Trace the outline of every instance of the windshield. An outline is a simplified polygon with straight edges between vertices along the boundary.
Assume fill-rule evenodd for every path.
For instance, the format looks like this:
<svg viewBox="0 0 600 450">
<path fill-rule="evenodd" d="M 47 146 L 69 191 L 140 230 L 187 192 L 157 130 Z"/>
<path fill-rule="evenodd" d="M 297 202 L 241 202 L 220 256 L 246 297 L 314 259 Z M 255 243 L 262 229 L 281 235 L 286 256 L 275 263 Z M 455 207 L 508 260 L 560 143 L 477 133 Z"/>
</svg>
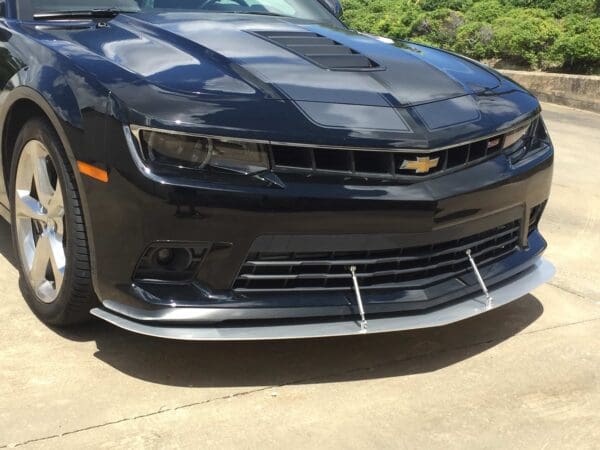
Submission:
<svg viewBox="0 0 600 450">
<path fill-rule="evenodd" d="M 81 11 L 95 9 L 115 9 L 119 11 L 131 13 L 153 11 L 191 11 L 251 14 L 278 15 L 320 22 L 340 22 L 317 0 L 86 0 L 21 0 L 23 8 L 21 9 L 33 14 L 60 11 Z"/>
</svg>

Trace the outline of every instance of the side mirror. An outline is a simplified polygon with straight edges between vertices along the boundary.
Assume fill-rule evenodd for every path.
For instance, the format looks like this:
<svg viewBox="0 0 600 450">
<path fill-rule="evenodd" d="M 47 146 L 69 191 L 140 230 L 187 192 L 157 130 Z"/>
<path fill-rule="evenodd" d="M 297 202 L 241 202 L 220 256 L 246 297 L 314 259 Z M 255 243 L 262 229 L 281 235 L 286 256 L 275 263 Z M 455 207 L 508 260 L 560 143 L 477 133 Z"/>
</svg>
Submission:
<svg viewBox="0 0 600 450">
<path fill-rule="evenodd" d="M 343 12 L 343 8 L 341 3 L 340 0 L 320 0 L 321 3 L 334 14 L 337 18 L 341 17 Z"/>
</svg>

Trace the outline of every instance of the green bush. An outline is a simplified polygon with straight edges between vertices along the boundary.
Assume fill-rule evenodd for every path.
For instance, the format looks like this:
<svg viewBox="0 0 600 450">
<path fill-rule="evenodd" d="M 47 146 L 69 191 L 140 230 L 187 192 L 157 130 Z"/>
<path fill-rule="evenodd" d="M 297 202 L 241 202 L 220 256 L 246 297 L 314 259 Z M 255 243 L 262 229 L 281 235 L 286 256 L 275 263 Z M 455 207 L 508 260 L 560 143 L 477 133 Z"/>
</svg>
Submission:
<svg viewBox="0 0 600 450">
<path fill-rule="evenodd" d="M 464 54 L 476 59 L 489 59 L 495 57 L 494 44 L 494 38 L 495 36 L 493 27 L 489 23 L 481 22 L 470 22 L 459 29 L 456 38 L 456 42 L 454 46 L 454 50 L 459 53 Z"/>
<path fill-rule="evenodd" d="M 344 20 L 351 28 L 396 39 L 412 40 L 437 46 L 464 54 L 470 57 L 536 69 L 566 70 L 571 72 L 600 73 L 600 0 L 342 0 L 345 9 Z"/>
<path fill-rule="evenodd" d="M 600 13 L 600 0 L 504 0 L 504 4 L 509 7 L 530 8 L 537 8 L 544 9 L 551 12 L 556 17 L 560 18 L 573 13 L 589 14 L 591 15 Z"/>
<path fill-rule="evenodd" d="M 544 10 L 524 8 L 511 10 L 507 15 L 499 17 L 493 22 L 494 36 L 494 47 L 498 57 L 535 68 L 549 68 L 557 62 L 550 57 L 550 50 L 560 35 L 561 30 L 557 21 L 551 17 Z"/>
<path fill-rule="evenodd" d="M 422 12 L 422 11 L 413 0 L 347 0 L 343 3 L 345 8 L 344 17 L 345 21 L 353 28 L 362 31 L 380 35 L 385 35 L 395 39 L 404 39 L 409 38 L 412 28 L 414 22 Z"/>
<path fill-rule="evenodd" d="M 466 23 L 462 13 L 447 8 L 443 8 L 432 12 L 428 12 L 420 15 L 417 20 L 413 22 L 412 36 L 417 36 L 422 38 L 421 40 L 425 42 L 440 46 L 452 47 L 456 40 L 457 32 Z"/>
<path fill-rule="evenodd" d="M 568 29 L 558 38 L 552 50 L 554 59 L 561 61 L 561 66 L 571 71 L 577 71 L 583 69 L 583 71 L 591 72 L 600 66 L 600 18 L 596 18 L 586 21 L 585 25 L 582 24 Z"/>
<path fill-rule="evenodd" d="M 599 13 L 600 4 L 600 0 L 554 0 L 548 9 L 558 18 L 561 18 L 574 13 L 582 14 L 592 16 Z"/>
<path fill-rule="evenodd" d="M 440 9 L 445 8 L 451 9 L 457 11 L 462 11 L 466 10 L 472 6 L 475 0 L 423 0 L 419 3 L 422 10 L 425 11 L 435 11 Z"/>
<path fill-rule="evenodd" d="M 505 5 L 499 0 L 482 0 L 473 4 L 465 13 L 466 16 L 469 21 L 473 21 L 490 22 L 505 14 L 507 10 Z"/>
</svg>

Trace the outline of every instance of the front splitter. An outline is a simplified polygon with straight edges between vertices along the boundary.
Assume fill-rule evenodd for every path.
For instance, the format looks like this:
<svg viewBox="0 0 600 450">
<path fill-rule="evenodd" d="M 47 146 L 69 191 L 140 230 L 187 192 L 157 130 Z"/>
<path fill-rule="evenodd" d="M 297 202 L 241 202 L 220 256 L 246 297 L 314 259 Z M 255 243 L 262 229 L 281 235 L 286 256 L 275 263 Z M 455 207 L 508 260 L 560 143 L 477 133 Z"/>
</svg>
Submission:
<svg viewBox="0 0 600 450">
<path fill-rule="evenodd" d="M 384 333 L 438 327 L 461 321 L 503 306 L 521 298 L 536 288 L 552 279 L 555 273 L 554 265 L 540 257 L 533 266 L 504 283 L 493 287 L 489 292 L 493 300 L 490 306 L 485 295 L 472 296 L 422 313 L 392 317 L 368 319 L 368 333 L 361 329 L 359 321 L 316 322 L 301 324 L 228 326 L 188 326 L 161 325 L 154 322 L 150 324 L 132 320 L 100 307 L 92 309 L 91 314 L 116 326 L 135 333 L 166 339 L 193 341 L 232 341 L 302 339 Z"/>
</svg>

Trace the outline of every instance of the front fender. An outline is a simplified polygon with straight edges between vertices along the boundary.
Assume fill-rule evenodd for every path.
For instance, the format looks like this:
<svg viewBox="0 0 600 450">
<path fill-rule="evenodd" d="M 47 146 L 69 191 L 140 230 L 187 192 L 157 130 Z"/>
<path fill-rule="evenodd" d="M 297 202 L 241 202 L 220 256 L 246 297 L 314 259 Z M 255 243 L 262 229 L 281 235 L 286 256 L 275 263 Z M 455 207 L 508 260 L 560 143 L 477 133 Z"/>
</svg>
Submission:
<svg viewBox="0 0 600 450">
<path fill-rule="evenodd" d="M 82 177 L 77 168 L 77 161 L 82 160 L 101 165 L 106 163 L 105 133 L 106 123 L 106 111 L 108 95 L 94 90 L 89 85 L 85 87 L 85 77 L 78 78 L 70 74 L 62 74 L 53 68 L 45 67 L 34 72 L 26 67 L 14 75 L 0 95 L 0 136 L 4 145 L 7 131 L 6 126 L 12 110 L 21 102 L 29 102 L 35 104 L 46 116 L 56 131 L 64 148 L 68 162 L 72 169 L 79 191 L 83 213 L 88 235 L 93 235 L 87 198 L 94 186 L 83 182 Z M 89 238 L 92 278 L 96 287 L 97 276 L 95 261 L 95 250 L 93 240 Z M 11 159 L 3 157 L 11 153 L 3 151 L 0 154 L 0 176 L 6 173 L 4 169 L 10 165 Z M 8 183 L 3 181 L 0 185 L 0 204 L 9 205 L 6 187 Z"/>
</svg>

